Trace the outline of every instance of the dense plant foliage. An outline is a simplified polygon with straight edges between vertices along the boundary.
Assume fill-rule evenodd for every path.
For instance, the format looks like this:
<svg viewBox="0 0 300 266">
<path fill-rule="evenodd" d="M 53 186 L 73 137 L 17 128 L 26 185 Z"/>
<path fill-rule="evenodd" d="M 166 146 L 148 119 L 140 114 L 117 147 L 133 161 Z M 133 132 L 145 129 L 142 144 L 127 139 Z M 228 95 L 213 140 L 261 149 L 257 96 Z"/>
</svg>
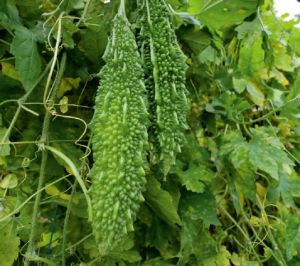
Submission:
<svg viewBox="0 0 300 266">
<path fill-rule="evenodd" d="M 109 87 L 108 82 L 119 81 L 118 69 L 114 72 L 107 71 L 104 66 L 111 60 L 109 53 L 102 59 L 113 28 L 114 18 L 118 11 L 119 1 L 81 0 L 70 1 L 46 0 L 0 0 L 0 156 L 0 265 L 201 265 L 205 266 L 248 265 L 300 265 L 300 229 L 300 76 L 299 72 L 300 34 L 295 21 L 284 21 L 276 17 L 272 9 L 273 0 L 225 0 L 217 1 L 191 0 L 187 1 L 167 0 L 173 14 L 170 18 L 170 28 L 174 27 L 180 47 L 186 57 L 187 70 L 185 86 L 188 92 L 188 123 L 181 153 L 177 154 L 176 162 L 165 176 L 159 165 L 143 163 L 146 173 L 145 201 L 141 204 L 131 232 L 109 255 L 100 254 L 93 233 L 93 189 L 93 162 L 98 153 L 103 158 L 103 149 L 92 148 L 93 120 L 95 100 L 105 105 L 105 96 L 114 95 L 116 87 Z M 141 10 L 135 1 L 126 0 L 126 14 L 131 25 L 127 30 L 129 40 L 135 32 L 139 49 L 145 40 L 139 19 Z M 147 44 L 141 58 L 146 78 L 146 89 L 155 78 L 150 71 L 153 61 L 149 62 L 149 48 Z M 132 107 L 137 99 L 128 97 L 127 109 L 114 97 L 109 102 L 134 113 L 132 108 L 140 108 L 141 113 L 132 119 L 139 120 L 144 111 L 143 103 Z M 122 82 L 132 77 L 132 70 L 143 71 L 133 63 L 122 76 Z M 149 102 L 150 123 L 156 120 L 153 115 L 158 105 Z M 117 123 L 123 117 L 107 116 L 106 123 Z M 99 129 L 100 139 L 109 134 L 101 123 Z M 107 152 L 113 156 L 113 146 L 107 146 Z M 127 42 L 117 43 L 118 48 L 126 46 Z M 143 95 L 143 85 L 135 89 Z M 97 93 L 99 82 L 104 91 Z M 171 36 L 168 45 L 175 47 Z M 129 50 L 133 61 L 135 52 Z M 150 126 L 149 132 L 158 130 Z M 155 97 L 150 91 L 148 98 Z"/>
</svg>

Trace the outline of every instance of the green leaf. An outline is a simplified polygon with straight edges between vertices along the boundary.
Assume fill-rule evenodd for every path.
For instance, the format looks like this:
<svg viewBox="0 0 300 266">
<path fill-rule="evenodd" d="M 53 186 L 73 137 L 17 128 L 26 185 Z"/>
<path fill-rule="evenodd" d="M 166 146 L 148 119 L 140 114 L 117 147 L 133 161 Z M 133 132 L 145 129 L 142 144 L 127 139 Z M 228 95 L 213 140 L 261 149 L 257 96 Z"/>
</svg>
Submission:
<svg viewBox="0 0 300 266">
<path fill-rule="evenodd" d="M 201 52 L 207 47 L 211 44 L 211 38 L 209 34 L 203 31 L 195 30 L 196 29 L 187 28 L 189 29 L 185 29 L 180 32 L 180 36 L 183 42 L 185 42 L 190 49 L 192 50 L 195 55 L 197 55 Z"/>
<path fill-rule="evenodd" d="M 4 127 L 2 127 L 2 117 L 0 113 L 0 156 L 4 156 L 3 157 L 10 155 L 10 145 L 8 144 L 1 144 L 4 143 L 8 141 L 9 141 L 9 140 L 5 138 L 6 132 L 7 134 L 7 129 Z"/>
<path fill-rule="evenodd" d="M 41 14 L 41 10 L 37 4 L 38 3 L 34 0 L 15 0 L 15 1 L 21 17 L 26 19 L 27 21 L 39 19 Z"/>
<path fill-rule="evenodd" d="M 15 1 L 1 1 L 0 4 L 0 25 L 5 28 L 11 30 L 11 31 L 16 29 L 19 27 L 21 27 L 18 9 L 17 8 L 15 4 Z"/>
<path fill-rule="evenodd" d="M 141 257 L 137 250 L 126 250 L 125 251 L 117 252 L 112 252 L 111 257 L 115 259 L 122 260 L 123 260 L 129 263 L 135 263 L 141 261 Z"/>
<path fill-rule="evenodd" d="M 62 6 L 66 12 L 74 11 L 75 10 L 79 10 L 84 8 L 84 0 L 74 0 L 70 1 L 67 1 L 63 2 Z"/>
<path fill-rule="evenodd" d="M 237 31 L 237 38 L 240 40 L 246 39 L 246 43 L 245 43 L 249 48 L 253 44 L 256 39 L 260 37 L 261 33 L 261 26 L 258 18 L 257 18 L 252 21 L 246 21 L 244 22 L 240 25 L 235 28 L 235 31 Z"/>
<path fill-rule="evenodd" d="M 241 46 L 239 55 L 239 59 L 237 69 L 242 75 L 242 78 L 247 79 L 248 81 L 252 81 L 260 80 L 261 78 L 261 70 L 265 68 L 265 63 L 264 61 L 265 57 L 265 53 L 263 49 L 262 48 L 262 38 L 257 38 L 250 47 L 245 44 Z"/>
<path fill-rule="evenodd" d="M 240 94 L 241 93 L 244 91 L 247 85 L 247 81 L 244 79 L 240 79 L 233 77 L 233 85 L 236 92 Z"/>
<path fill-rule="evenodd" d="M 216 207 L 217 209 L 215 198 L 209 191 L 205 191 L 204 193 L 198 194 L 188 192 L 184 195 L 182 196 L 181 211 L 184 213 L 188 214 L 192 220 L 194 220 L 201 219 L 209 224 L 217 225 L 221 225 L 217 217 L 216 212 Z"/>
<path fill-rule="evenodd" d="M 222 30 L 234 25 L 240 24 L 245 18 L 252 14 L 256 12 L 257 2 L 256 0 L 217 0 L 219 1 L 211 0 L 207 1 L 201 0 L 193 0 L 189 1 L 190 5 L 189 12 L 193 13 L 197 13 L 199 18 L 202 23 L 216 30 Z"/>
<path fill-rule="evenodd" d="M 201 63 L 213 63 L 217 65 L 221 63 L 221 61 L 217 52 L 212 46 L 209 46 L 203 50 L 199 55 L 198 58 Z"/>
<path fill-rule="evenodd" d="M 141 265 L 143 266 L 175 266 L 175 264 L 168 262 L 167 262 L 159 257 L 158 258 L 150 259 L 146 261 Z"/>
<path fill-rule="evenodd" d="M 205 186 L 205 182 L 211 182 L 211 181 L 215 176 L 214 172 L 213 172 L 208 168 L 203 165 L 198 166 L 194 164 L 193 164 L 185 171 L 176 171 L 176 174 L 179 176 L 181 183 L 185 186 L 187 190 L 198 193 L 202 193 L 204 190 Z"/>
<path fill-rule="evenodd" d="M 254 172 L 254 168 L 247 160 L 243 165 L 239 165 L 239 169 L 238 167 L 234 173 L 233 171 L 234 182 L 237 193 L 242 197 L 248 198 L 249 199 L 253 201 L 251 202 L 256 202 L 256 177 Z"/>
<path fill-rule="evenodd" d="M 259 262 L 251 261 L 250 261 L 245 257 L 248 255 L 243 256 L 243 254 L 242 253 L 240 257 L 237 253 L 233 253 L 231 256 L 231 260 L 233 264 L 233 265 L 238 266 L 260 266 Z"/>
<path fill-rule="evenodd" d="M 101 61 L 101 57 L 104 52 L 105 48 L 107 44 L 107 39 L 108 37 L 106 31 L 102 27 L 95 29 L 91 27 L 80 31 L 81 35 L 81 40 L 79 43 L 79 48 L 91 62 L 98 66 Z"/>
<path fill-rule="evenodd" d="M 82 163 L 80 160 L 84 155 L 82 151 L 79 146 L 75 145 L 76 140 L 80 137 L 81 131 L 77 129 L 74 123 L 74 120 L 57 120 L 51 124 L 50 133 L 50 139 L 54 140 L 52 146 L 63 153 L 73 161 L 78 170 L 80 168 Z M 69 172 L 68 166 L 65 162 L 58 157 L 55 156 L 55 158 L 59 164 L 65 167 Z M 59 140 L 70 140 L 68 141 L 61 141 Z"/>
<path fill-rule="evenodd" d="M 10 223 L 8 224 L 0 223 L 0 258 L 1 266 L 12 266 L 15 260 L 18 258 L 19 250 L 20 239 L 16 236 L 16 231 L 12 227 Z"/>
<path fill-rule="evenodd" d="M 282 170 L 283 169 L 279 169 L 279 182 L 275 188 L 271 187 L 268 191 L 268 199 L 274 203 L 278 202 L 280 195 L 286 207 L 296 207 L 295 205 L 294 198 L 299 198 L 300 196 L 300 177 L 294 172 L 290 175 Z"/>
<path fill-rule="evenodd" d="M 203 261 L 201 265 L 206 266 L 229 266 L 231 265 L 229 260 L 230 256 L 230 252 L 227 250 L 225 246 L 221 246 L 218 251 L 217 255 L 213 257 L 207 259 Z"/>
<path fill-rule="evenodd" d="M 178 230 L 174 228 L 170 228 L 170 226 L 164 222 L 159 219 L 158 217 L 154 217 L 153 219 L 153 223 L 147 235 L 146 241 L 147 245 L 155 247 L 160 253 L 161 256 L 165 259 L 173 258 L 177 256 L 178 250 L 178 246 L 176 245 L 178 233 L 179 232 Z"/>
<path fill-rule="evenodd" d="M 177 266 L 189 265 L 189 262 L 194 262 L 190 265 L 195 265 L 204 266 L 208 265 L 213 266 L 225 266 L 230 265 L 229 260 L 230 254 L 223 245 L 222 246 L 214 240 L 207 229 L 200 224 L 196 224 L 192 223 L 188 218 L 184 220 L 182 235 L 181 233 L 181 245 L 180 258 Z M 194 255 L 195 260 L 192 260 L 192 255 Z"/>
<path fill-rule="evenodd" d="M 299 255 L 300 251 L 300 220 L 298 216 L 290 215 L 289 215 L 287 219 L 287 221 L 285 221 L 287 227 L 286 230 L 286 256 L 288 261 L 292 259 L 295 256 Z"/>
<path fill-rule="evenodd" d="M 19 29 L 15 32 L 15 36 L 11 44 L 10 52 L 15 56 L 15 60 L 16 68 L 19 73 L 21 81 L 26 91 L 30 89 L 34 84 L 37 80 L 40 74 L 42 65 L 40 56 L 37 48 L 37 44 L 33 33 L 24 27 Z"/>
<path fill-rule="evenodd" d="M 222 144 L 220 148 L 220 155 L 223 156 L 228 155 L 232 152 L 234 151 L 242 145 L 244 146 L 245 141 L 240 131 L 231 131 L 224 135 L 222 139 Z"/>
<path fill-rule="evenodd" d="M 74 45 L 73 34 L 80 30 L 78 28 L 70 19 L 64 19 L 63 21 L 62 19 L 61 29 L 62 39 L 63 45 L 67 48 L 74 48 Z M 56 26 L 54 32 L 54 36 L 57 40 L 58 26 Z"/>
<path fill-rule="evenodd" d="M 262 127 L 260 128 L 251 129 L 252 137 L 249 143 L 249 159 L 251 163 L 254 167 L 263 171 L 267 173 L 274 179 L 279 180 L 278 171 L 280 165 L 285 164 L 290 165 L 294 165 L 293 161 L 289 158 L 287 154 L 284 150 L 284 146 L 277 137 L 272 134 L 272 129 Z"/>
<path fill-rule="evenodd" d="M 177 210 L 177 206 L 175 206 L 174 201 L 170 194 L 166 191 L 161 188 L 161 184 L 152 176 L 150 176 L 147 180 L 147 192 L 146 190 L 145 196 L 146 200 L 149 205 L 158 216 L 167 223 L 172 226 L 181 225 L 181 221 L 179 216 L 178 215 Z"/>
</svg>

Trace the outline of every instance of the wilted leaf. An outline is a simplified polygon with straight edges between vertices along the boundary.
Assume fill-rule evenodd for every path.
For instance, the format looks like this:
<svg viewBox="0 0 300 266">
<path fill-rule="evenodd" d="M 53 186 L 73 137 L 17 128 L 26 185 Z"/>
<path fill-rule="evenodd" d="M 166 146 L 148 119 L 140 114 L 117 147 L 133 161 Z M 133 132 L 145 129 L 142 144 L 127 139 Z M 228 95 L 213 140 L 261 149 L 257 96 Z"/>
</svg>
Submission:
<svg viewBox="0 0 300 266">
<path fill-rule="evenodd" d="M 79 86 L 81 80 L 82 79 L 78 77 L 76 78 L 67 77 L 63 79 L 62 80 L 58 89 L 58 90 L 57 94 L 58 98 L 62 97 L 65 93 L 72 90 L 73 89 L 77 89 Z"/>
</svg>

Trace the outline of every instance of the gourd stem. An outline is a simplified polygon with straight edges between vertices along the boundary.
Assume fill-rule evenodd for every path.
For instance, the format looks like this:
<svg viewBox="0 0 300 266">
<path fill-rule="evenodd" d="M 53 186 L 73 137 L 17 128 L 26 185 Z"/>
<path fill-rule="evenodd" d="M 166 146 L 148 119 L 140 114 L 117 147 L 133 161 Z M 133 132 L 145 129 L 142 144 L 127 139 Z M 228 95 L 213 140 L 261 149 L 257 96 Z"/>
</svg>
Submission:
<svg viewBox="0 0 300 266">
<path fill-rule="evenodd" d="M 78 181 L 75 177 L 75 180 L 72 186 L 72 189 L 67 208 L 65 216 L 63 228 L 62 247 L 62 266 L 66 266 L 65 252 L 66 250 L 67 232 L 70 215 L 74 195 L 76 191 L 78 185 Z M 87 147 L 84 158 L 89 155 L 89 150 Z M 80 174 L 83 174 L 84 170 L 84 169 L 83 165 L 80 172 Z M 90 147 L 91 143 L 91 138 L 90 138 L 87 146 Z"/>
<path fill-rule="evenodd" d="M 119 11 L 118 9 L 118 14 L 121 16 L 126 17 L 125 6 L 125 0 L 121 0 L 120 2 Z"/>
<path fill-rule="evenodd" d="M 33 209 L 32 220 L 31 231 L 29 237 L 28 246 L 25 259 L 24 266 L 29 266 L 29 262 L 34 253 L 34 247 L 35 249 L 34 243 L 36 234 L 37 224 L 37 219 L 42 192 L 38 192 L 36 196 Z M 48 151 L 44 148 L 42 152 L 42 156 L 40 170 L 40 175 L 39 175 L 37 191 L 41 191 L 44 184 L 46 167 L 48 156 Z M 55 100 L 57 91 L 63 75 L 65 67 L 66 61 L 66 53 L 64 53 L 62 57 L 59 71 L 55 85 L 53 91 L 49 99 L 52 103 Z M 42 145 L 47 145 L 48 139 L 48 134 L 52 113 L 47 110 L 45 114 L 44 119 L 42 133 L 41 137 Z"/>
<path fill-rule="evenodd" d="M 77 179 L 76 178 L 72 186 L 72 191 L 69 199 L 65 216 L 63 228 L 62 246 L 62 266 L 66 266 L 65 253 L 67 237 L 67 230 L 69 221 L 70 213 L 72 205 L 73 197 L 76 191 L 76 190 L 78 183 Z"/>
</svg>

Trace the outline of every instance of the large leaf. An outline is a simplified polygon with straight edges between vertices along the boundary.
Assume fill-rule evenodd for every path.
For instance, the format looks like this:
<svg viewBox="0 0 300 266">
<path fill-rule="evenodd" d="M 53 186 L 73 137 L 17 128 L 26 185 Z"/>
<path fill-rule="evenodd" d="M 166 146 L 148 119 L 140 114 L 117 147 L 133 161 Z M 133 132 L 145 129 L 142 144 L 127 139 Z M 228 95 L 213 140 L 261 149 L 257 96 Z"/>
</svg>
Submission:
<svg viewBox="0 0 300 266">
<path fill-rule="evenodd" d="M 169 193 L 161 188 L 161 184 L 152 176 L 150 176 L 147 180 L 147 191 L 145 194 L 146 201 L 156 214 L 167 223 L 172 226 L 180 225 L 181 223 L 180 217 L 178 216 L 177 209 L 176 207 L 173 199 Z"/>
<path fill-rule="evenodd" d="M 263 171 L 270 175 L 273 179 L 279 180 L 278 172 L 281 165 L 285 164 L 290 165 L 294 165 L 293 161 L 289 158 L 287 154 L 284 150 L 283 144 L 280 141 L 275 135 L 272 135 L 272 129 L 268 128 L 262 128 L 251 129 L 252 137 L 251 141 L 249 143 L 249 159 L 251 163 L 254 167 Z"/>
<path fill-rule="evenodd" d="M 268 199 L 276 204 L 279 199 L 280 196 L 287 207 L 295 207 L 295 204 L 294 199 L 300 197 L 300 178 L 295 172 L 290 175 L 283 171 L 283 169 L 279 169 L 279 182 L 276 187 L 271 187 L 268 191 Z"/>
<path fill-rule="evenodd" d="M 193 220 L 201 219 L 209 224 L 220 225 L 220 223 L 217 217 L 216 210 L 216 202 L 214 197 L 209 191 L 205 191 L 205 192 L 200 194 L 192 193 L 186 193 L 183 197 L 181 205 L 181 210 Z"/>
<path fill-rule="evenodd" d="M 19 72 L 20 78 L 24 86 L 25 90 L 27 90 L 31 88 L 37 80 L 40 74 L 42 65 L 40 56 L 37 48 L 37 44 L 33 33 L 24 27 L 22 27 L 15 32 L 15 36 L 12 42 L 10 51 L 15 57 L 16 63 L 15 61 L 17 71 Z"/>
<path fill-rule="evenodd" d="M 206 25 L 217 30 L 223 29 L 240 23 L 247 17 L 256 11 L 256 9 L 258 2 L 257 0 L 211 0 L 207 1 L 203 0 L 191 0 L 189 2 L 191 6 L 189 9 L 189 12 L 198 14 L 201 22 Z"/>
<path fill-rule="evenodd" d="M 13 265 L 13 262 L 17 259 L 19 252 L 19 247 L 20 241 L 19 237 L 17 237 L 15 228 L 13 228 L 11 223 L 0 223 L 0 258 L 1 266 L 9 266 Z"/>
<path fill-rule="evenodd" d="M 86 29 L 81 30 L 81 40 L 79 43 L 79 49 L 82 50 L 85 55 L 88 59 L 88 60 L 99 67 L 99 65 L 101 61 L 101 57 L 105 49 L 107 42 L 107 34 L 105 30 L 101 27 L 96 29 L 92 27 L 89 27 Z"/>
</svg>

